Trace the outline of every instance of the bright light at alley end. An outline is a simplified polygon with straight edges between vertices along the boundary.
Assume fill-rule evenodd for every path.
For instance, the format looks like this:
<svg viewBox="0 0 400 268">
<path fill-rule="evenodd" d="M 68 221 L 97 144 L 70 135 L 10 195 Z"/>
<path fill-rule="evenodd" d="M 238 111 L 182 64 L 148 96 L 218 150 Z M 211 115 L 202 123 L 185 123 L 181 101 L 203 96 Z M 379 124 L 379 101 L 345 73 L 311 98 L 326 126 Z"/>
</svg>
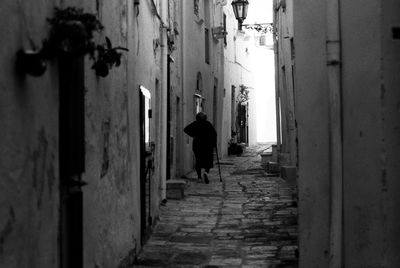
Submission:
<svg viewBox="0 0 400 268">
<path fill-rule="evenodd" d="M 246 0 L 235 0 L 231 3 L 232 5 L 235 16 L 238 21 L 238 30 L 242 30 L 242 24 L 245 19 L 246 19 L 247 15 L 248 8 L 249 2 Z"/>
</svg>

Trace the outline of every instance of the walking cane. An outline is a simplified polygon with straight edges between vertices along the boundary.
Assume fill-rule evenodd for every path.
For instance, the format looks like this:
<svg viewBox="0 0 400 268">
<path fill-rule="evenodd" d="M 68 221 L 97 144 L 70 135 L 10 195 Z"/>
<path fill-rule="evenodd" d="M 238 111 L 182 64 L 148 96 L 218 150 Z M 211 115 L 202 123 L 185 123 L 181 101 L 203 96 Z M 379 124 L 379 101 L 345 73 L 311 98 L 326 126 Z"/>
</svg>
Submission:
<svg viewBox="0 0 400 268">
<path fill-rule="evenodd" d="M 218 150 L 216 146 L 215 145 L 216 151 L 217 160 L 218 164 L 218 168 L 219 172 L 220 182 L 222 182 L 222 179 L 220 167 L 220 163 L 218 154 Z"/>
</svg>

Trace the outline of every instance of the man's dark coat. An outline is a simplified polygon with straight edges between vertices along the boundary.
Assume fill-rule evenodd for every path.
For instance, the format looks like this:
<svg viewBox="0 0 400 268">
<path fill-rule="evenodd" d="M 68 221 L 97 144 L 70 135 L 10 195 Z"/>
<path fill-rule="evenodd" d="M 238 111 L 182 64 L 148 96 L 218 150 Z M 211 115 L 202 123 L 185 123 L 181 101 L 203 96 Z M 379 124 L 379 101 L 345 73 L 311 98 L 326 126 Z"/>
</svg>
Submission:
<svg viewBox="0 0 400 268">
<path fill-rule="evenodd" d="M 213 149 L 216 145 L 216 140 L 217 134 L 214 127 L 209 121 L 205 120 L 196 120 L 184 128 L 184 132 L 193 138 L 193 151 L 195 155 L 196 159 L 196 167 L 203 168 L 213 168 Z"/>
</svg>

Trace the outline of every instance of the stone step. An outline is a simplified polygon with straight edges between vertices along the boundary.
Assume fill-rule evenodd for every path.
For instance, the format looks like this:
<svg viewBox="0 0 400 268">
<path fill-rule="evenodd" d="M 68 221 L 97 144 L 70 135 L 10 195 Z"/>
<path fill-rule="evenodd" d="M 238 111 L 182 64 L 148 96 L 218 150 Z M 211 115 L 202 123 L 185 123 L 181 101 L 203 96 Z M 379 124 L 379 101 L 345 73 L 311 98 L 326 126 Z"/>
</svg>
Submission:
<svg viewBox="0 0 400 268">
<path fill-rule="evenodd" d="M 280 170 L 281 172 L 281 177 L 285 180 L 290 184 L 296 184 L 297 178 L 297 170 L 296 166 L 281 166 Z"/>
<path fill-rule="evenodd" d="M 267 162 L 275 162 L 277 161 L 277 157 L 276 146 L 277 145 L 273 144 L 266 149 L 260 154 L 261 158 L 261 163 L 264 167 L 265 166 L 269 163 Z"/>
<path fill-rule="evenodd" d="M 187 182 L 184 180 L 176 179 L 172 179 L 174 180 L 167 180 L 166 185 L 166 193 L 167 199 L 175 199 L 179 200 L 184 198 L 184 190 Z"/>
</svg>

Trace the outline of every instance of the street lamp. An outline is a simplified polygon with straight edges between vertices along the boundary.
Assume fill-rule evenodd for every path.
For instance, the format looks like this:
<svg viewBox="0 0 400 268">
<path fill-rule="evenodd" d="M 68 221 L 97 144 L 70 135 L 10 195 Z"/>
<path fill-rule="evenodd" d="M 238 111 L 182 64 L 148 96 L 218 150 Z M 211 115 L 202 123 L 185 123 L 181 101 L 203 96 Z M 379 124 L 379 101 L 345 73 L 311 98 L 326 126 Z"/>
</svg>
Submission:
<svg viewBox="0 0 400 268">
<path fill-rule="evenodd" d="M 244 20 L 245 20 L 247 16 L 248 6 L 249 2 L 246 0 L 235 0 L 231 3 L 233 8 L 233 9 L 235 16 L 235 17 L 238 21 L 238 30 L 242 30 L 242 24 Z"/>
</svg>

